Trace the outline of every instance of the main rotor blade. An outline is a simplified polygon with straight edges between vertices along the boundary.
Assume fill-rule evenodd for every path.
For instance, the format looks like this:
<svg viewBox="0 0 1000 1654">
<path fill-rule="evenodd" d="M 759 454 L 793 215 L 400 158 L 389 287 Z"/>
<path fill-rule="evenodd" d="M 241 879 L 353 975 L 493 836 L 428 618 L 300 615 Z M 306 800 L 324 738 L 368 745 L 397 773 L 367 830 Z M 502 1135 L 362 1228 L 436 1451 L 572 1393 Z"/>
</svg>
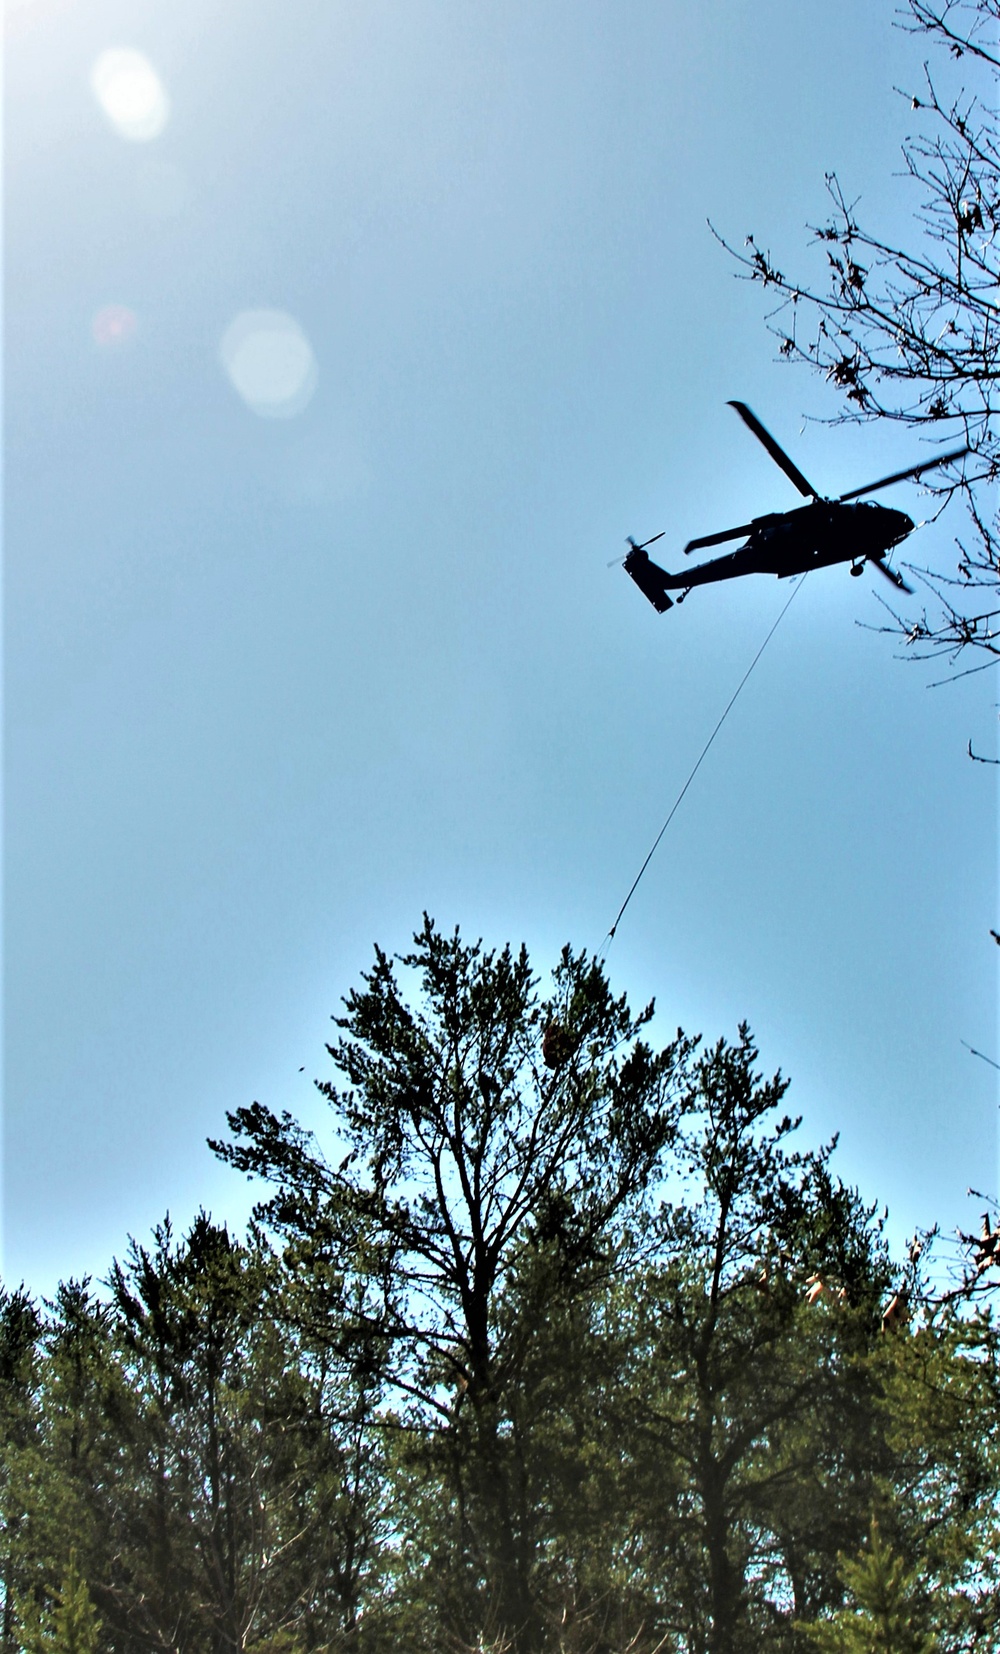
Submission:
<svg viewBox="0 0 1000 1654">
<path fill-rule="evenodd" d="M 959 450 L 933 457 L 908 469 L 883 478 L 864 487 L 853 490 L 841 495 L 836 503 L 842 503 L 889 486 L 897 482 L 921 475 L 925 471 L 960 459 L 972 451 L 968 445 Z"/>
<path fill-rule="evenodd" d="M 684 554 L 688 555 L 694 550 L 717 545 L 729 540 L 742 537 L 751 533 L 753 525 L 747 524 L 729 530 L 702 537 L 695 538 L 688 542 L 684 548 Z"/>
<path fill-rule="evenodd" d="M 870 555 L 866 560 L 875 567 L 896 587 L 909 595 L 913 595 L 913 590 L 898 573 L 891 569 L 878 558 Z"/>
<path fill-rule="evenodd" d="M 798 469 L 789 457 L 752 412 L 746 404 L 738 401 L 731 401 L 727 404 L 734 408 L 745 423 L 762 444 L 773 459 L 802 494 L 808 497 L 819 498 L 817 492 Z"/>
</svg>

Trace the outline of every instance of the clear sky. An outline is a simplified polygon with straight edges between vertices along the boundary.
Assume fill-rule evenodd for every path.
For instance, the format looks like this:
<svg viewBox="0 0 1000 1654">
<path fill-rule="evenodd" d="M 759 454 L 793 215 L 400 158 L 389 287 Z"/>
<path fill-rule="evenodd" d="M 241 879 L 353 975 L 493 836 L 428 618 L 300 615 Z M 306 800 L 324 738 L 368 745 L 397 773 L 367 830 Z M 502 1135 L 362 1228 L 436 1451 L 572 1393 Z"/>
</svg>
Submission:
<svg viewBox="0 0 1000 1654">
<path fill-rule="evenodd" d="M 819 383 L 773 362 L 759 292 L 737 282 L 705 219 L 739 242 L 751 229 L 787 269 L 800 259 L 831 167 L 874 219 L 903 233 L 912 203 L 896 174 L 909 111 L 892 87 L 916 83 L 920 52 L 892 26 L 892 0 L 480 0 L 11 0 L 7 25 L 5 1276 L 48 1292 L 60 1275 L 95 1273 L 168 1210 L 182 1224 L 200 1204 L 239 1222 L 249 1193 L 204 1147 L 230 1109 L 255 1099 L 315 1119 L 331 1016 L 379 943 L 403 948 L 423 911 L 494 943 L 526 939 L 540 967 L 567 941 L 597 949 L 692 762 L 788 593 L 765 576 L 697 593 L 659 618 L 610 558 L 659 529 L 668 568 L 686 540 L 799 498 L 724 403 L 747 400 L 820 487 L 836 493 L 919 457 L 904 432 L 823 427 L 835 404 Z M 808 578 L 684 802 L 607 953 L 612 981 L 640 1001 L 655 992 L 664 1023 L 715 1037 L 749 1018 L 767 1066 L 788 1071 L 809 1142 L 841 1131 L 840 1171 L 890 1207 L 897 1236 L 918 1224 L 969 1222 L 965 1186 L 996 1188 L 996 1074 L 961 1042 L 996 1057 L 996 772 L 964 754 L 995 751 L 995 674 L 928 690 L 939 671 L 896 662 L 872 588 L 838 567 Z M 946 568 L 957 521 L 921 533 L 919 559 Z M 910 483 L 880 497 L 920 518 L 921 493 Z"/>
</svg>

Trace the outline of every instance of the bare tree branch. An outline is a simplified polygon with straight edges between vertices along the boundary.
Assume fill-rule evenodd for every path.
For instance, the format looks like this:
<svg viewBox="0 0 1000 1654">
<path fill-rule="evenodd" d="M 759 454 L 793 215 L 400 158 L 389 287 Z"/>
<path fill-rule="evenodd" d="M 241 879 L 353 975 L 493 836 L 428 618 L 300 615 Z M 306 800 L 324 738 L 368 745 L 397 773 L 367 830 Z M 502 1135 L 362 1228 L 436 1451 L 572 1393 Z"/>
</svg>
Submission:
<svg viewBox="0 0 1000 1654">
<path fill-rule="evenodd" d="M 827 174 L 828 217 L 811 228 L 813 247 L 823 260 L 825 275 L 800 281 L 787 276 L 751 233 L 740 248 L 712 229 L 740 267 L 740 276 L 773 291 L 776 302 L 766 318 L 784 359 L 805 364 L 843 393 L 844 406 L 833 422 L 890 420 L 937 442 L 960 435 L 973 452 L 961 466 L 949 467 L 926 485 L 935 517 L 955 498 L 964 504 L 972 534 L 957 542 L 956 574 L 921 572 L 932 595 L 934 614 L 913 622 L 894 615 L 891 630 L 920 658 L 932 653 L 954 656 L 968 646 L 1000 654 L 1000 610 L 983 610 L 978 593 L 1000 594 L 1000 522 L 996 486 L 1000 478 L 1000 132 L 996 109 L 965 88 L 946 96 L 926 64 L 920 93 L 905 95 L 921 124 L 903 144 L 903 188 L 914 186 L 913 238 L 903 246 L 864 226 L 836 174 Z M 980 80 L 986 67 L 1000 67 L 996 46 L 1000 0 L 907 0 L 900 27 L 926 36 L 952 60 L 969 56 Z"/>
</svg>

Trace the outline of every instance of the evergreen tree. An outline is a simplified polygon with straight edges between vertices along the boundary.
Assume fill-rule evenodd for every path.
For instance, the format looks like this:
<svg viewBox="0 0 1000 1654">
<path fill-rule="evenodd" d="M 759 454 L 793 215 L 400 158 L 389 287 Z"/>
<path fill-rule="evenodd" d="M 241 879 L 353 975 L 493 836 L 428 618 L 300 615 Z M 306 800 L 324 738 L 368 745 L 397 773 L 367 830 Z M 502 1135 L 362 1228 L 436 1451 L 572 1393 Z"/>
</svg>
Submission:
<svg viewBox="0 0 1000 1654">
<path fill-rule="evenodd" d="M 0 1484 L 0 1639 L 4 1654 L 12 1648 L 15 1623 L 15 1598 L 19 1590 L 18 1551 L 23 1519 L 23 1464 L 34 1440 L 37 1424 L 37 1397 L 40 1361 L 41 1319 L 35 1304 L 22 1289 L 11 1293 L 0 1287 Z"/>
<path fill-rule="evenodd" d="M 524 1383 L 534 1352 L 552 1324 L 628 1258 L 631 1221 L 673 1138 L 691 1043 L 681 1036 L 657 1053 L 640 1038 L 653 1007 L 634 1017 L 624 998 L 614 999 L 599 963 L 565 949 L 544 1000 L 524 949 L 494 953 L 441 934 L 427 918 L 411 952 L 395 962 L 380 950 L 361 990 L 350 993 L 331 1055 L 350 1089 L 322 1085 L 342 1138 L 340 1164 L 332 1163 L 288 1115 L 277 1118 L 258 1103 L 229 1117 L 236 1142 L 214 1147 L 233 1165 L 271 1180 L 278 1191 L 259 1213 L 284 1239 L 286 1268 L 312 1284 L 313 1327 L 327 1318 L 330 1339 L 364 1371 L 376 1370 L 397 1400 L 392 1423 L 411 1488 L 426 1484 L 449 1514 L 429 1546 L 425 1530 L 400 1535 L 400 1554 L 412 1557 L 414 1581 L 431 1579 L 449 1629 L 471 1642 L 486 1623 L 522 1651 L 541 1645 L 549 1491 L 535 1481 L 536 1417 Z M 414 1007 L 398 985 L 398 964 L 415 982 Z"/>
<path fill-rule="evenodd" d="M 658 1051 L 645 1038 L 653 1007 L 634 1016 L 595 960 L 565 952 L 544 995 L 523 952 L 488 953 L 426 923 L 402 962 L 382 955 L 347 1004 L 330 1051 L 346 1084 L 323 1085 L 342 1140 L 329 1155 L 288 1116 L 239 1110 L 225 1158 L 271 1179 L 273 1195 L 261 1210 L 281 1250 L 254 1224 L 243 1242 L 203 1214 L 178 1238 L 167 1222 L 113 1266 L 103 1294 L 69 1281 L 40 1313 L 22 1293 L 0 1299 L 0 1501 L 6 1649 L 39 1654 L 294 1654 L 488 1649 L 501 1654 L 853 1654 L 993 1654 L 1000 1638 L 1000 1340 L 982 1304 L 931 1303 L 911 1261 L 911 1321 L 884 1331 L 882 1309 L 897 1282 L 874 1209 L 832 1174 L 831 1149 L 797 1150 L 782 1076 L 762 1080 L 748 1029 L 704 1052 L 682 1035 Z"/>
<path fill-rule="evenodd" d="M 86 1580 L 96 1602 L 101 1580 L 116 1553 L 112 1505 L 107 1492 L 114 1484 L 127 1434 L 128 1397 L 115 1362 L 107 1306 L 94 1296 L 88 1280 L 62 1282 L 38 1330 L 31 1425 L 21 1449 L 10 1456 L 10 1497 L 15 1526 L 12 1547 L 15 1619 L 48 1624 L 66 1578 L 76 1571 Z"/>
<path fill-rule="evenodd" d="M 295 1639 L 299 1648 L 330 1647 L 349 1630 L 356 1616 L 360 1576 L 371 1561 L 372 1541 L 363 1485 L 339 1418 L 330 1412 L 330 1383 L 281 1321 L 275 1259 L 258 1238 L 243 1246 L 202 1213 L 182 1241 L 176 1242 L 167 1223 L 156 1231 L 152 1250 L 133 1244 L 124 1265 L 115 1265 L 110 1281 L 122 1363 L 133 1404 L 128 1455 L 115 1492 L 120 1564 L 107 1582 L 116 1623 L 131 1642 L 220 1653 Z"/>
<path fill-rule="evenodd" d="M 931 1631 L 926 1628 L 927 1605 L 917 1570 L 908 1568 L 881 1536 L 877 1522 L 872 1521 L 868 1545 L 859 1557 L 842 1561 L 842 1578 L 852 1601 L 828 1619 L 803 1628 L 811 1644 L 823 1654 L 935 1654 L 939 1644 Z"/>
<path fill-rule="evenodd" d="M 778 1112 L 788 1085 L 779 1074 L 765 1083 L 755 1071 L 756 1051 L 745 1026 L 736 1045 L 721 1041 L 700 1059 L 677 1143 L 680 1188 L 655 1219 L 656 1257 L 630 1292 L 635 1355 L 624 1400 L 632 1412 L 622 1430 L 636 1454 L 637 1495 L 646 1564 L 646 1585 L 665 1625 L 694 1654 L 735 1654 L 791 1644 L 793 1618 L 812 1614 L 837 1594 L 837 1544 L 856 1544 L 864 1530 L 875 1475 L 887 1458 L 863 1358 L 877 1333 L 879 1300 L 889 1272 L 874 1212 L 832 1177 L 828 1164 L 832 1145 L 818 1152 L 793 1151 L 788 1142 L 800 1122 Z"/>
<path fill-rule="evenodd" d="M 25 1654 L 99 1654 L 99 1622 L 86 1582 L 77 1564 L 76 1551 L 72 1548 L 66 1571 L 53 1605 L 47 1613 L 41 1613 L 33 1607 L 29 1608 L 19 1632 L 19 1643 Z"/>
<path fill-rule="evenodd" d="M 377 1562 L 372 1516 L 373 1455 L 356 1395 L 333 1382 L 327 1366 L 280 1322 L 276 1260 L 258 1238 L 243 1246 L 202 1214 L 179 1240 L 166 1222 L 156 1231 L 151 1249 L 132 1244 L 123 1264 L 113 1265 L 107 1301 L 94 1300 L 85 1282 L 63 1285 L 39 1336 L 30 1430 L 20 1450 L 5 1454 L 9 1593 L 12 1638 L 36 1633 L 52 1642 L 66 1578 L 85 1578 L 103 1626 L 100 1642 L 120 1654 L 181 1650 L 186 1654 L 237 1654 L 255 1647 L 294 1654 L 351 1640 L 364 1580 Z"/>
<path fill-rule="evenodd" d="M 926 1315 L 905 1335 L 880 1340 L 872 1359 L 891 1458 L 879 1485 L 877 1506 L 881 1533 L 910 1573 L 921 1578 L 932 1610 L 930 1622 L 941 1649 L 956 1654 L 1000 1647 L 1000 1345 L 990 1308 L 960 1309 L 953 1303 Z"/>
</svg>

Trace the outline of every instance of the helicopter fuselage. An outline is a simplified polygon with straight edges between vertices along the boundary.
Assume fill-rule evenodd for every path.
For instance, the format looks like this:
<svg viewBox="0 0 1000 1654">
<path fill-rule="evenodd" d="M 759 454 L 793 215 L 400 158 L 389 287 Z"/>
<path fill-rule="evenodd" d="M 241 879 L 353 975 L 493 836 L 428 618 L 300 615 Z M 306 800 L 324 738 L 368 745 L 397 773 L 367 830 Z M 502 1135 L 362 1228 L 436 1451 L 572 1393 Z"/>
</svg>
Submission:
<svg viewBox="0 0 1000 1654">
<path fill-rule="evenodd" d="M 859 571 L 865 560 L 878 561 L 912 532 L 915 524 L 906 513 L 866 501 L 844 502 L 816 499 L 801 507 L 752 519 L 747 540 L 738 549 L 672 575 L 660 568 L 641 547 L 633 547 L 625 558 L 625 568 L 642 591 L 660 611 L 671 606 L 667 591 L 680 591 L 753 573 L 763 573 L 786 578 L 849 560 Z"/>
<path fill-rule="evenodd" d="M 915 524 L 904 512 L 869 502 L 843 502 L 818 500 L 784 513 L 767 515 L 753 520 L 747 542 L 734 551 L 667 578 L 668 589 L 678 589 L 754 572 L 767 573 L 784 578 L 836 563 L 882 557 L 911 533 Z"/>
</svg>

